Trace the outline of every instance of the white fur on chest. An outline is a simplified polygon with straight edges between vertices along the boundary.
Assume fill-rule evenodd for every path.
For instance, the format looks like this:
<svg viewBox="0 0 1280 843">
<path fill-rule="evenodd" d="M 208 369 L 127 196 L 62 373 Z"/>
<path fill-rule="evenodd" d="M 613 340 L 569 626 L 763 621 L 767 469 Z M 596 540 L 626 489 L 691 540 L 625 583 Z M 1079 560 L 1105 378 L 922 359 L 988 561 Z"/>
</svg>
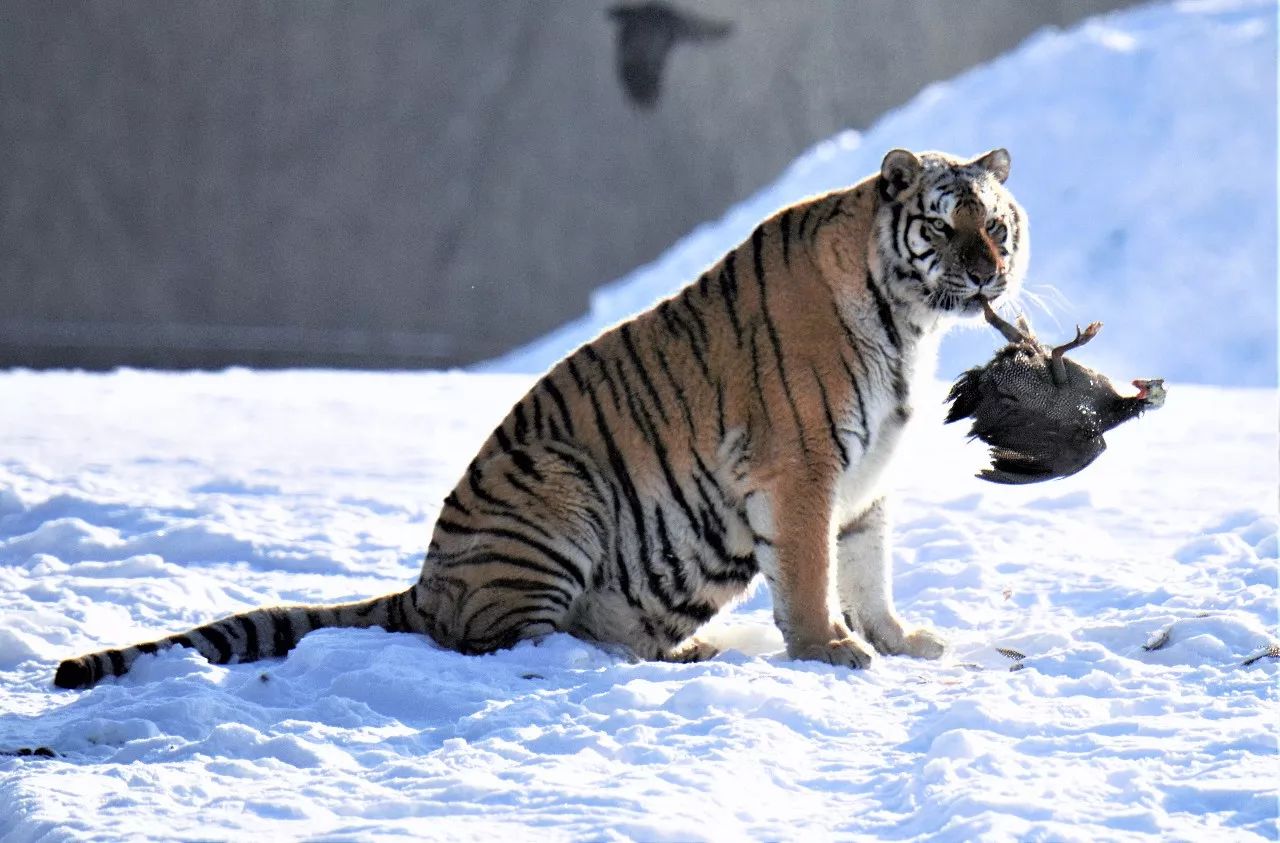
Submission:
<svg viewBox="0 0 1280 843">
<path fill-rule="evenodd" d="M 852 521 L 885 493 L 904 431 L 911 422 L 911 397 L 919 393 L 912 381 L 931 375 L 935 365 L 937 345 L 941 334 L 941 330 L 926 333 L 902 362 L 902 373 L 908 385 L 907 398 L 901 402 L 886 388 L 875 390 L 867 397 L 865 411 L 867 442 L 865 449 L 860 438 L 852 432 L 846 433 L 844 444 L 852 459 L 838 481 L 834 511 L 834 521 L 837 528 Z M 854 423 L 846 426 L 845 430 L 862 429 L 860 424 Z"/>
<path fill-rule="evenodd" d="M 846 447 L 851 455 L 856 455 L 840 476 L 837 487 L 834 517 L 837 528 L 856 518 L 872 503 L 881 496 L 903 432 L 908 420 L 899 413 L 898 404 L 891 396 L 885 396 L 883 400 L 867 407 L 868 446 L 863 449 L 861 440 L 850 434 L 846 434 Z"/>
</svg>

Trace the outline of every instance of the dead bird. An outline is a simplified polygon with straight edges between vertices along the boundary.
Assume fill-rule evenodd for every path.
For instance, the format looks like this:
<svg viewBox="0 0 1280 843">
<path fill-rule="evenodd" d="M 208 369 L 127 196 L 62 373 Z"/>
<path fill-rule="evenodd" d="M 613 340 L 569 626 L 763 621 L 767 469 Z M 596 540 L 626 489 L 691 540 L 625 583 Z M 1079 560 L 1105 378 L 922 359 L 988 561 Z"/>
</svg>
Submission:
<svg viewBox="0 0 1280 843">
<path fill-rule="evenodd" d="M 1051 348 L 1038 342 L 1025 319 L 1020 316 L 1017 327 L 1000 318 L 988 303 L 984 302 L 985 319 L 1009 341 L 986 365 L 965 371 L 954 383 L 946 399 L 951 404 L 946 423 L 972 417 L 970 436 L 991 445 L 992 466 L 976 475 L 988 481 L 1007 484 L 1023 484 L 1070 476 L 1089 466 L 1106 447 L 1102 434 L 1148 410 L 1162 406 L 1166 395 L 1162 379 L 1134 380 L 1137 396 L 1121 396 L 1108 378 L 1065 357 L 1065 353 L 1092 340 L 1103 326 L 1095 321 L 1065 344 Z"/>
</svg>

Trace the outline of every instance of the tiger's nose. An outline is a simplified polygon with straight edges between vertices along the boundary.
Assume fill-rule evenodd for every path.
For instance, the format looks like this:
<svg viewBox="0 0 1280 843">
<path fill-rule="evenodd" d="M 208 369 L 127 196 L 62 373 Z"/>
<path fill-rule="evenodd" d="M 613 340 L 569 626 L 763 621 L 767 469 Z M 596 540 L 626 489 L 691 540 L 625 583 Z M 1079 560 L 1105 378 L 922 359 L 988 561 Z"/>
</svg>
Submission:
<svg viewBox="0 0 1280 843">
<path fill-rule="evenodd" d="M 960 246 L 959 255 L 971 277 L 975 279 L 993 279 L 1001 269 L 1001 262 L 991 243 L 981 236 L 971 236 Z"/>
</svg>

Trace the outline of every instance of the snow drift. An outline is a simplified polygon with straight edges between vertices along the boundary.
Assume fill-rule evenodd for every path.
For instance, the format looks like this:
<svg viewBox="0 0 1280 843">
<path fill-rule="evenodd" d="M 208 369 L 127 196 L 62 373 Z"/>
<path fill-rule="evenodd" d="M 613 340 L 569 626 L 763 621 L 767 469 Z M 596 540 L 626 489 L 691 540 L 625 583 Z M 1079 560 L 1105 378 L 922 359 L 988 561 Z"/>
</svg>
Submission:
<svg viewBox="0 0 1280 843">
<path fill-rule="evenodd" d="M 941 149 L 966 156 L 1004 145 L 1014 158 L 1009 186 L 1028 212 L 1033 250 L 1025 306 L 1040 330 L 1070 336 L 1070 326 L 1102 319 L 1107 329 L 1080 358 L 1116 378 L 1163 377 L 1175 381 L 1240 385 L 1273 385 L 1276 381 L 1276 4 L 1258 2 L 1164 5 L 1097 18 L 1070 32 L 1044 31 L 1007 56 L 946 83 L 931 86 L 863 134 L 844 132 L 809 151 L 770 186 L 679 242 L 661 258 L 595 293 L 589 315 L 480 368 L 489 371 L 540 372 L 577 345 L 693 280 L 774 211 L 806 196 L 846 186 L 875 171 L 888 148 Z M 987 330 L 953 332 L 943 346 L 939 375 L 950 378 L 987 356 L 996 343 Z"/>
</svg>

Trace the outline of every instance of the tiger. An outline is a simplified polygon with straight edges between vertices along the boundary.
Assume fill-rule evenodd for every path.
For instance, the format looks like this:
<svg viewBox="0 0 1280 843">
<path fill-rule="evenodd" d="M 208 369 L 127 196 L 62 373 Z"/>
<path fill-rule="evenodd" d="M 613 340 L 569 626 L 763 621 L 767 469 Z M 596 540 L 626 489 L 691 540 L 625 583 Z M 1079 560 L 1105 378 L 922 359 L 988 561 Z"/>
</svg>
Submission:
<svg viewBox="0 0 1280 843">
<path fill-rule="evenodd" d="M 347 604 L 264 607 L 149 642 L 61 661 L 53 681 L 61 688 L 81 688 L 127 672 L 140 656 L 180 645 L 220 664 L 283 656 L 308 632 L 325 627 L 373 627 L 418 634 L 461 654 L 486 654 L 561 631 L 638 660 L 694 662 L 719 652 L 695 633 L 763 576 L 773 600 L 773 614 L 789 658 L 865 669 L 877 654 L 937 659 L 947 646 L 934 630 L 905 625 L 894 608 L 885 475 L 912 412 L 913 381 L 933 374 L 938 340 L 947 327 L 1017 295 L 1030 253 L 1025 214 L 1005 186 L 1011 158 L 1004 148 L 967 160 L 945 153 L 892 149 L 876 172 L 851 187 L 804 200 L 774 213 L 691 284 L 573 351 L 540 377 L 494 429 L 441 506 L 418 580 L 405 590 Z"/>
</svg>

